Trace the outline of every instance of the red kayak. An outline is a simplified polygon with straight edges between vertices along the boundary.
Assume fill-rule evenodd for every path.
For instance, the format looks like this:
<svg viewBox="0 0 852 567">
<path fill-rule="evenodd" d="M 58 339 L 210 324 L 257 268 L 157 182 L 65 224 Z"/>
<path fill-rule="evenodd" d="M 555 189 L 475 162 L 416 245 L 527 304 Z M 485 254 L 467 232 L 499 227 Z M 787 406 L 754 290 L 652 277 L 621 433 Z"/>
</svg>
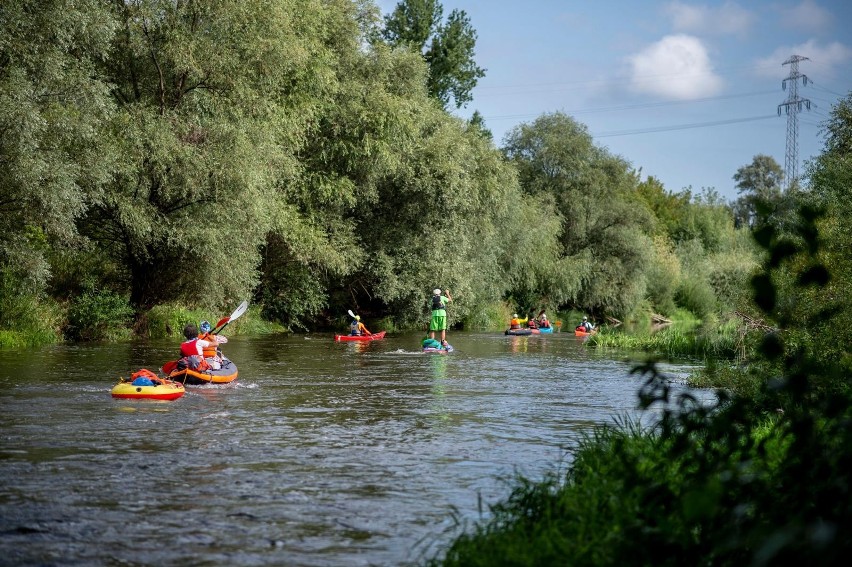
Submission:
<svg viewBox="0 0 852 567">
<path fill-rule="evenodd" d="M 334 341 L 367 341 L 383 339 L 385 335 L 386 331 L 381 331 L 381 332 L 370 334 L 372 335 L 335 335 Z"/>
<path fill-rule="evenodd" d="M 577 327 L 575 330 L 575 336 L 589 336 L 595 334 L 597 331 L 597 329 L 594 329 L 590 332 L 585 331 L 582 327 Z"/>
</svg>

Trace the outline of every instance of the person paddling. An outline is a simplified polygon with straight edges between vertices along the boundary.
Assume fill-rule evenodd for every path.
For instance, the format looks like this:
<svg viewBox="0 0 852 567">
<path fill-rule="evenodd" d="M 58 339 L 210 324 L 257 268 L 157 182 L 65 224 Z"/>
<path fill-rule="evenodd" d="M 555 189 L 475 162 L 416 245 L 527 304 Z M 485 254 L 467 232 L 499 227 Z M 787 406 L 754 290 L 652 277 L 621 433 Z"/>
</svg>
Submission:
<svg viewBox="0 0 852 567">
<path fill-rule="evenodd" d="M 434 339 L 436 331 L 440 331 L 441 337 L 441 344 L 446 343 L 447 316 L 446 309 L 446 305 L 452 302 L 452 296 L 449 289 L 446 290 L 446 296 L 441 295 L 441 289 L 435 288 L 431 300 L 431 317 L 429 329 L 430 331 L 430 338 Z"/>
<path fill-rule="evenodd" d="M 350 324 L 350 336 L 359 336 L 364 335 L 369 336 L 373 334 L 368 330 L 364 324 L 360 322 L 360 315 L 355 315 Z"/>
</svg>

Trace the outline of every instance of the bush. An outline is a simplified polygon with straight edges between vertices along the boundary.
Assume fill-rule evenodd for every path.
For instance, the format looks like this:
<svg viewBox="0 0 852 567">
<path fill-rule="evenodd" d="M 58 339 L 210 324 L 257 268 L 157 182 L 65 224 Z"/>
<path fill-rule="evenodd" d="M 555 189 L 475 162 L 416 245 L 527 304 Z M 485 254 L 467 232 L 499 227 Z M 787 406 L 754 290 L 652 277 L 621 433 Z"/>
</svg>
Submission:
<svg viewBox="0 0 852 567">
<path fill-rule="evenodd" d="M 129 324 L 135 311 L 129 304 L 128 299 L 108 290 L 91 290 L 83 293 L 72 301 L 68 314 L 68 326 L 65 334 L 68 339 L 78 341 L 89 341 L 129 339 L 131 335 Z"/>
<path fill-rule="evenodd" d="M 676 294 L 677 303 L 690 311 L 698 317 L 703 318 L 715 312 L 717 305 L 716 297 L 709 283 L 705 280 L 694 277 L 687 276 L 681 281 Z"/>
</svg>

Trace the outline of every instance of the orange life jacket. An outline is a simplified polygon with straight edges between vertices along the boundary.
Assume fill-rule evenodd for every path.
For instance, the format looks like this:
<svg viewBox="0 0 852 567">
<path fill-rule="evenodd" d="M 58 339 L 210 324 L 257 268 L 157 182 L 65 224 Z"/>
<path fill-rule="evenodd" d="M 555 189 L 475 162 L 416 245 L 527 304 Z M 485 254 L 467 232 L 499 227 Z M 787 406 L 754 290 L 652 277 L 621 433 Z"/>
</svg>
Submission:
<svg viewBox="0 0 852 567">
<path fill-rule="evenodd" d="M 208 341 L 211 345 L 203 347 L 203 358 L 215 358 L 218 354 L 218 344 L 216 340 L 215 335 L 211 335 L 210 333 L 206 333 L 200 336 L 199 339 Z"/>
</svg>

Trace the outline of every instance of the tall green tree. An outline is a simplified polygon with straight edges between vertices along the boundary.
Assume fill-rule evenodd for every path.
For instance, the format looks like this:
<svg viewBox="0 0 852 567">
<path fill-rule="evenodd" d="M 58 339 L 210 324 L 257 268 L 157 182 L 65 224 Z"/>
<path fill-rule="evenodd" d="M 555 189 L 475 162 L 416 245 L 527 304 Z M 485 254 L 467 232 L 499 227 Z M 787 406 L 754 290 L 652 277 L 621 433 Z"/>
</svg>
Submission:
<svg viewBox="0 0 852 567">
<path fill-rule="evenodd" d="M 352 3 L 311 1 L 175 2 L 164 0 L 135 0 L 112 3 L 113 15 L 121 23 L 103 72 L 112 85 L 112 96 L 118 111 L 111 124 L 111 147 L 121 158 L 112 182 L 94 198 L 84 226 L 86 234 L 97 241 L 126 269 L 132 304 L 140 310 L 167 300 L 188 300 L 195 304 L 218 305 L 248 296 L 259 280 L 260 252 L 272 231 L 284 242 L 297 242 L 301 261 L 311 257 L 311 243 L 325 242 L 324 228 L 313 225 L 291 190 L 301 172 L 297 154 L 320 104 L 334 84 L 336 52 L 351 48 L 359 33 Z"/>
<path fill-rule="evenodd" d="M 521 186 L 525 192 L 534 195 L 549 195 L 562 221 L 560 233 L 561 259 L 552 291 L 557 304 L 571 304 L 586 309 L 623 315 L 630 312 L 645 295 L 645 272 L 653 247 L 649 234 L 652 226 L 652 217 L 637 193 L 638 178 L 627 161 L 595 145 L 586 127 L 563 113 L 541 115 L 534 123 L 518 126 L 507 136 L 504 150 L 509 160 L 517 167 Z"/>
<path fill-rule="evenodd" d="M 480 78 L 484 77 L 486 71 L 476 64 L 474 59 L 477 35 L 465 11 L 453 9 L 446 21 L 442 23 L 443 7 L 437 0 L 403 0 L 397 4 L 393 12 L 385 17 L 384 39 L 392 46 L 404 46 L 423 55 L 429 67 L 427 82 L 429 93 L 446 107 L 452 102 L 456 108 L 465 107 L 472 99 L 472 91 Z"/>
<path fill-rule="evenodd" d="M 0 2 L 0 328 L 16 325 L 33 314 L 31 302 L 40 298 L 51 276 L 49 258 L 52 247 L 66 250 L 79 244 L 75 222 L 85 211 L 90 194 L 97 191 L 110 177 L 114 155 L 100 143 L 104 125 L 112 111 L 108 85 L 97 73 L 98 62 L 107 54 L 115 24 L 105 4 L 96 0 L 35 2 L 20 0 Z"/>
<path fill-rule="evenodd" d="M 740 223 L 753 226 L 767 221 L 781 202 L 782 194 L 782 185 L 784 174 L 783 168 L 770 156 L 759 154 L 754 157 L 751 164 L 739 168 L 733 177 L 739 196 L 734 205 L 735 214 Z"/>
</svg>

